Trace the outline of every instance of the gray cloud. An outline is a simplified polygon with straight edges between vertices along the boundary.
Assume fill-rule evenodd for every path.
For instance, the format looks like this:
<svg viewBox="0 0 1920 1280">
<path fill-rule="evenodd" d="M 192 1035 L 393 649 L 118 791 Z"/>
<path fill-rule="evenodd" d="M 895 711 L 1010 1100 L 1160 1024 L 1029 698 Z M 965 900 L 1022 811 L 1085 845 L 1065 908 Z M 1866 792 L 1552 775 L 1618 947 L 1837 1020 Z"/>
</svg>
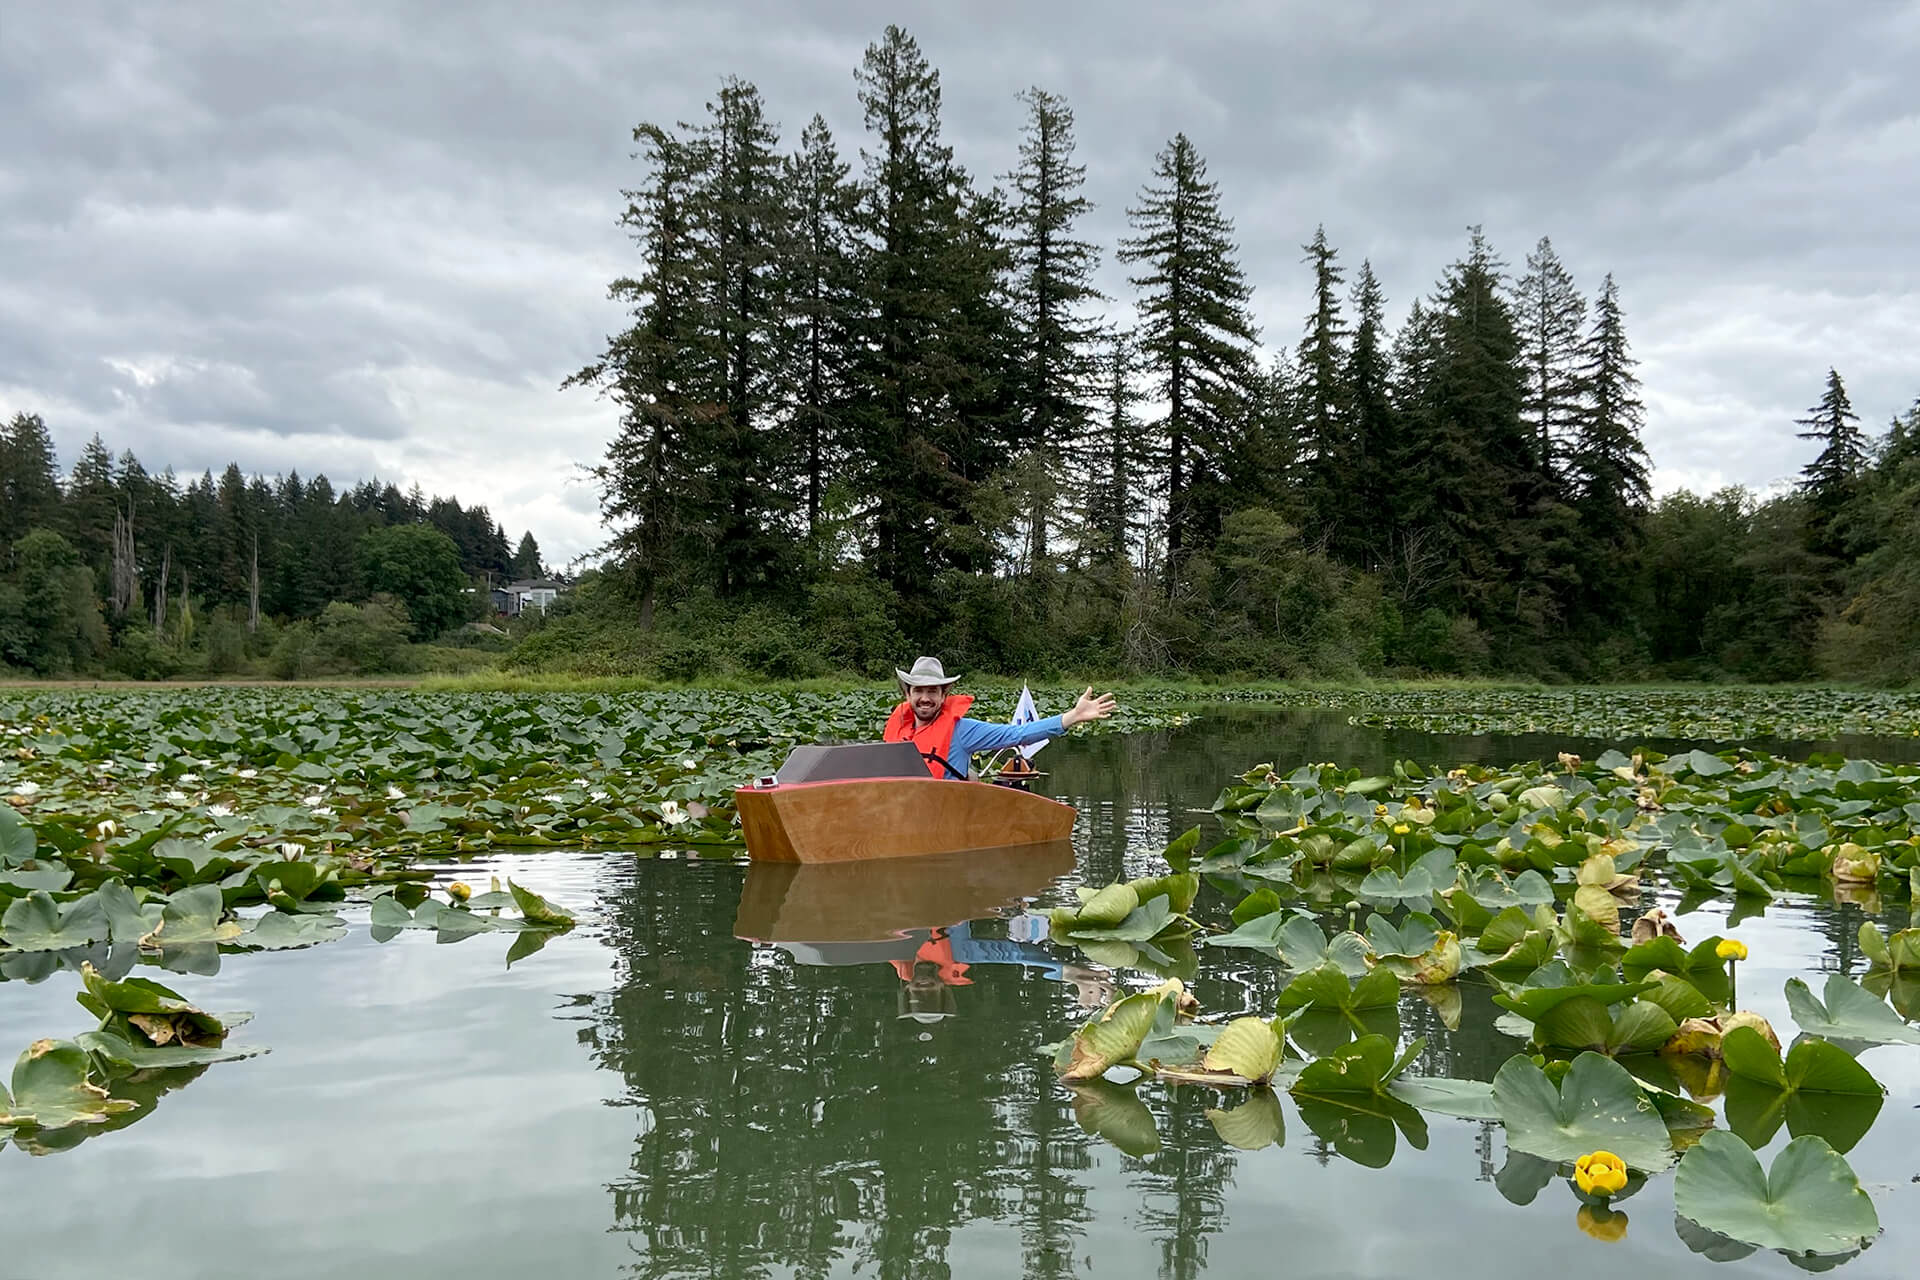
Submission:
<svg viewBox="0 0 1920 1280">
<path fill-rule="evenodd" d="M 1771 484 L 1792 476 L 1807 456 L 1792 427 L 1835 364 L 1872 428 L 1920 395 L 1920 269 L 1916 265 L 1920 119 L 1905 72 L 1920 52 L 1920 5 L 1875 1 L 1842 7 L 1776 2 L 1285 4 L 1012 3 L 791 5 L 769 1 L 479 4 L 338 3 L 299 11 L 247 4 L 15 6 L 0 42 L 0 409 L 44 412 L 68 461 L 92 431 L 154 466 L 324 470 L 341 482 L 372 474 L 489 504 L 513 534 L 530 525 L 551 553 L 578 553 L 599 540 L 593 496 L 573 465 L 597 457 L 614 425 L 606 404 L 555 388 L 621 321 L 604 285 L 635 264 L 616 217 L 636 121 L 695 119 L 723 73 L 756 81 L 789 140 L 819 110 L 851 156 L 861 143 L 852 69 L 888 20 L 908 25 L 942 73 L 948 133 L 964 163 L 987 181 L 1011 168 L 1021 116 L 1014 93 L 1038 82 L 1073 102 L 1095 210 L 1087 232 L 1110 248 L 1158 148 L 1178 129 L 1200 145 L 1236 222 L 1268 345 L 1292 346 L 1307 305 L 1299 247 L 1322 221 L 1349 268 L 1370 257 L 1399 317 L 1480 225 L 1512 264 L 1547 233 L 1586 290 L 1614 271 L 1647 388 L 1649 441 L 1661 485 Z M 1131 293 L 1111 262 L 1102 283 L 1121 308 Z"/>
</svg>

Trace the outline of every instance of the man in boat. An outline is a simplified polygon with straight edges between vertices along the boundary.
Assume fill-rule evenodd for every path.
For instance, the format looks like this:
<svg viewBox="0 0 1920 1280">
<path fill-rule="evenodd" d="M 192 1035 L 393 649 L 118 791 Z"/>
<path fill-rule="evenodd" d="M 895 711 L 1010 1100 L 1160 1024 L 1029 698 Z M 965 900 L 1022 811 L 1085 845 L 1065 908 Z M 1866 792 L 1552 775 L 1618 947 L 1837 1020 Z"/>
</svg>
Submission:
<svg viewBox="0 0 1920 1280">
<path fill-rule="evenodd" d="M 886 741 L 911 741 L 922 754 L 933 777 L 966 779 L 972 756 L 1061 736 L 1078 723 L 1109 717 L 1117 707 L 1112 694 L 1094 695 L 1090 685 L 1071 708 L 1062 714 L 1018 725 L 989 723 L 965 718 L 974 699 L 949 693 L 958 676 L 946 674 L 939 659 L 921 656 L 908 671 L 896 670 L 903 699 L 893 710 L 882 734 Z"/>
</svg>

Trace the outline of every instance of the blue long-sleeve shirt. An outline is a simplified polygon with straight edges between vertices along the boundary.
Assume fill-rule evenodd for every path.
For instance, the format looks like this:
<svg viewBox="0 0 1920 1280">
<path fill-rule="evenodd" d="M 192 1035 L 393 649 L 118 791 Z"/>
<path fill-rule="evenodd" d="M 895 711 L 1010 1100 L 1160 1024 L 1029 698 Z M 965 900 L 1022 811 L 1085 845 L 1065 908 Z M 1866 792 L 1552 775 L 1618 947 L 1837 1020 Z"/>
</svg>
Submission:
<svg viewBox="0 0 1920 1280">
<path fill-rule="evenodd" d="M 1028 744 L 1063 735 L 1066 729 L 1059 714 L 1020 725 L 998 724 L 963 718 L 956 722 L 950 749 L 949 763 L 963 776 L 970 773 L 972 755 Z"/>
</svg>

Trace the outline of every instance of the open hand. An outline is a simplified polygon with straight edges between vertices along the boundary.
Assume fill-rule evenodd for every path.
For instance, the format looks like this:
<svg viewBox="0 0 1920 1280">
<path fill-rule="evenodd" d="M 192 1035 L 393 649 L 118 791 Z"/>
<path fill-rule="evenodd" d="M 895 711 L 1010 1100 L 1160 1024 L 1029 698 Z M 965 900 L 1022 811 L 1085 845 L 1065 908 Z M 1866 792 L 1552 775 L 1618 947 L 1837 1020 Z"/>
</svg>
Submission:
<svg viewBox="0 0 1920 1280">
<path fill-rule="evenodd" d="M 1071 709 L 1062 715 L 1062 724 L 1069 728 L 1083 721 L 1108 718 L 1116 709 L 1116 701 L 1111 693 L 1095 696 L 1090 685 Z"/>
</svg>

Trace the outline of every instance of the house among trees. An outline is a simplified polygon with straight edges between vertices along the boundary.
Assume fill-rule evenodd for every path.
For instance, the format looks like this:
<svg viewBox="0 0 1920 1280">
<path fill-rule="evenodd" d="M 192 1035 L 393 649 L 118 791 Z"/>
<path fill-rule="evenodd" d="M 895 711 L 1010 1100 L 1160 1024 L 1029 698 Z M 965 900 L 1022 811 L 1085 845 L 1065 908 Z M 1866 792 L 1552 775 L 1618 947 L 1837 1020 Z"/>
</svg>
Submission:
<svg viewBox="0 0 1920 1280">
<path fill-rule="evenodd" d="M 491 590 L 491 599 L 495 612 L 510 617 L 518 617 L 526 608 L 533 607 L 543 612 L 558 596 L 569 590 L 569 584 L 550 578 L 527 578 L 513 581 Z"/>
</svg>

